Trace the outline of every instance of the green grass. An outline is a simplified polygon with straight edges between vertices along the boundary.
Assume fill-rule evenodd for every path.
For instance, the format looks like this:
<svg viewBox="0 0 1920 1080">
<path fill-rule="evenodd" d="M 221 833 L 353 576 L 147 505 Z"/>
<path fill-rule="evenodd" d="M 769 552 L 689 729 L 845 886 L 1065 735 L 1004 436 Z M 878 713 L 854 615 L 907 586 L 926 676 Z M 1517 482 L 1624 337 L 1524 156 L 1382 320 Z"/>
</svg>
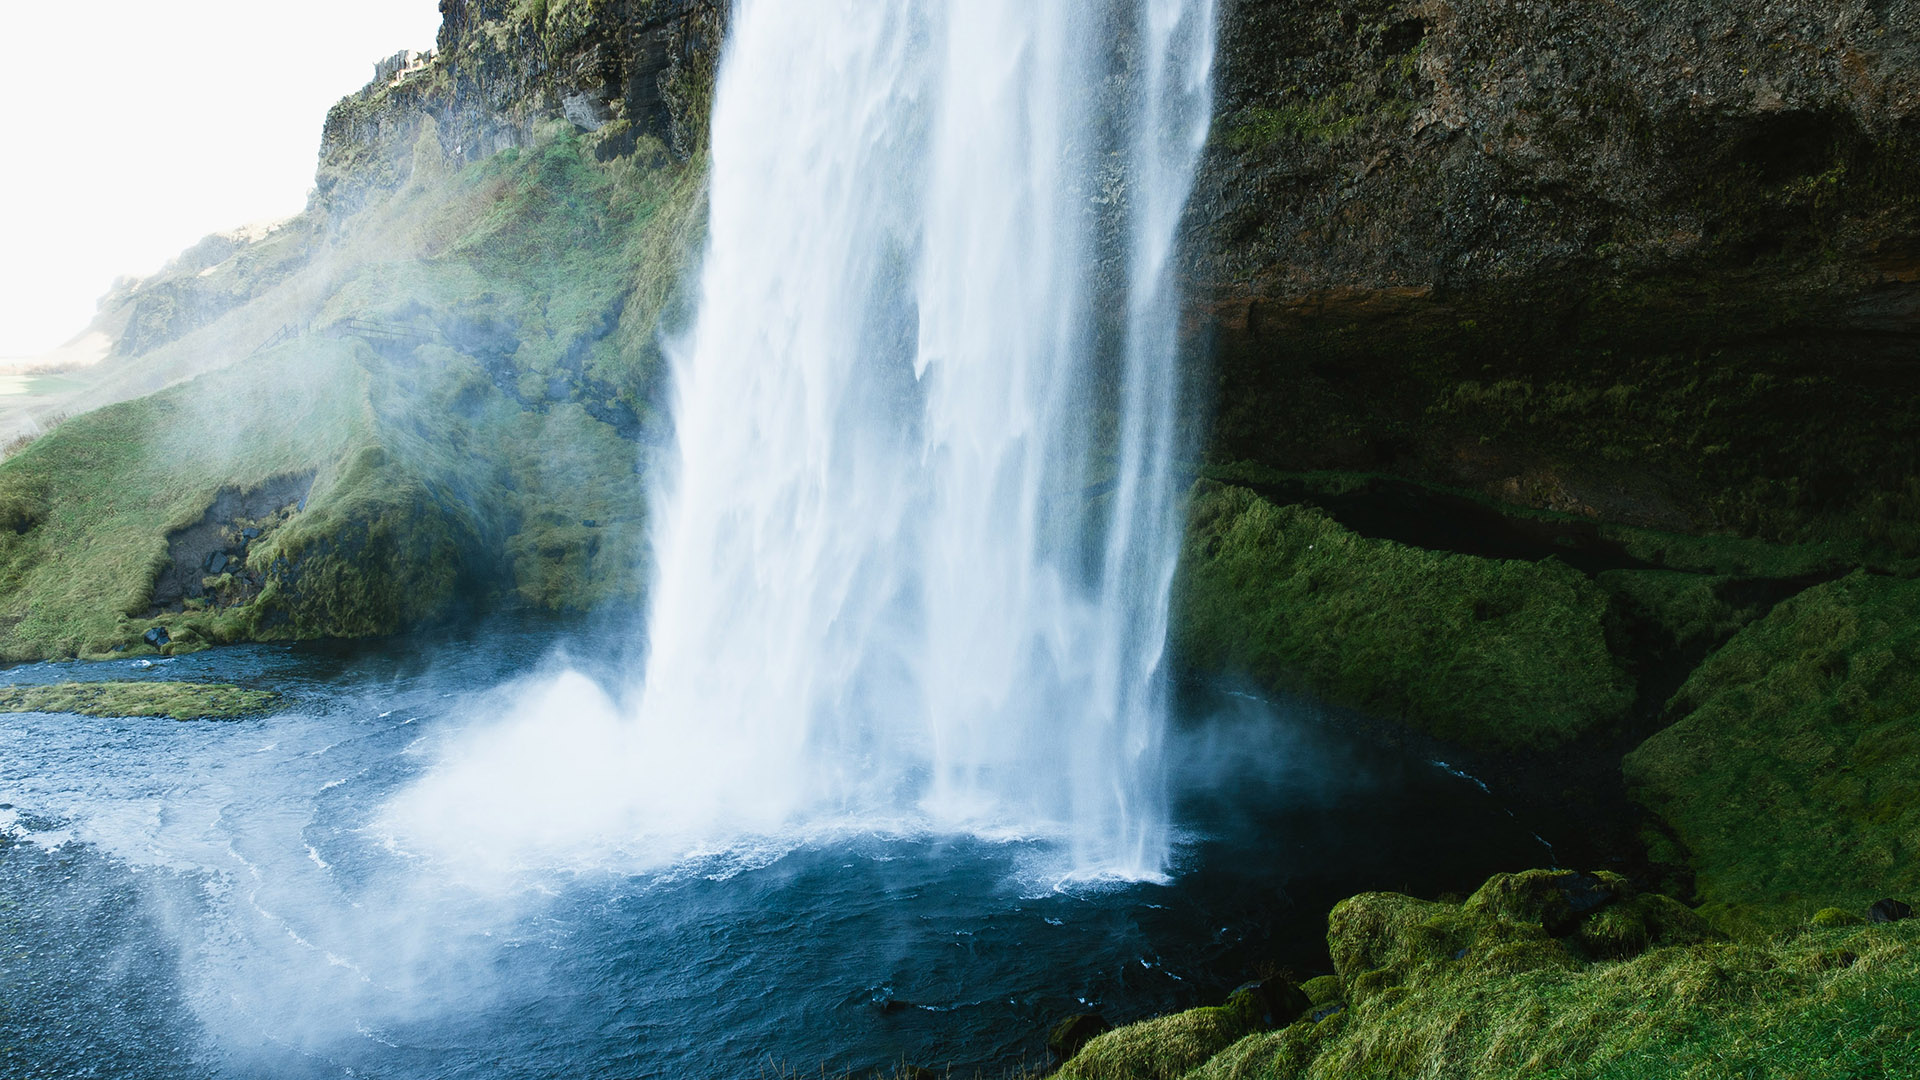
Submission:
<svg viewBox="0 0 1920 1080">
<path fill-rule="evenodd" d="M 1624 602 L 1634 616 L 1659 627 L 1682 656 L 1703 656 L 1726 641 L 1760 614 L 1759 601 L 1738 598 L 1735 578 L 1660 570 L 1616 570 L 1597 574 L 1595 581 Z"/>
<path fill-rule="evenodd" d="M 1061 1080 L 1177 1080 L 1247 1035 L 1251 1029 L 1249 1021 L 1236 1010 L 1209 1006 L 1120 1028 L 1095 1038 L 1055 1074 Z"/>
<path fill-rule="evenodd" d="M 53 685 L 0 687 L 0 712 L 67 713 L 99 717 L 164 717 L 179 720 L 206 719 L 236 719 L 261 713 L 271 708 L 278 699 L 278 693 L 243 689 L 231 685 L 157 681 L 153 682 L 78 682 Z"/>
<path fill-rule="evenodd" d="M 1343 1008 L 1315 1024 L 1308 1015 L 1273 1031 L 1255 1032 L 1195 1060 L 1214 1026 L 1203 1010 L 1117 1030 L 1092 1042 L 1062 1074 L 1094 1080 L 1180 1076 L 1196 1080 L 1325 1080 L 1446 1077 L 1594 1079 L 1666 1077 L 1711 1080 L 1767 1076 L 1825 1078 L 1920 1076 L 1920 921 L 1878 926 L 1802 927 L 1771 941 L 1729 942 L 1681 905 L 1603 874 L 1591 879 L 1612 901 L 1584 916 L 1569 917 L 1566 896 L 1582 889 L 1568 871 L 1498 875 L 1464 904 L 1432 903 L 1392 894 L 1366 894 L 1341 903 L 1328 920 Z"/>
<path fill-rule="evenodd" d="M 1623 768 L 1637 796 L 1671 825 L 1691 856 L 1705 910 L 1728 924 L 1770 930 L 1834 902 L 1859 906 L 1885 895 L 1920 891 L 1920 582 L 1859 574 L 1807 590 L 1746 629 L 1695 671 L 1670 704 L 1676 721 L 1627 757 Z"/>
<path fill-rule="evenodd" d="M 120 379 L 198 371 L 247 330 L 294 320 L 310 332 L 258 355 L 232 355 L 199 377 L 73 418 L 0 464 L 0 660 L 148 651 L 139 638 L 150 625 L 167 625 L 177 652 L 238 640 L 383 634 L 441 617 L 470 602 L 566 611 L 638 602 L 645 503 L 638 472 L 642 448 L 613 425 L 623 415 L 649 430 L 664 370 L 655 338 L 701 231 L 701 167 L 596 162 L 586 141 L 549 128 L 536 144 L 445 175 L 432 171 L 341 225 L 309 267 L 209 325 L 139 358 Z M 168 561 L 168 534 L 198 520 L 222 488 L 249 490 L 288 475 L 315 477 L 306 507 L 248 550 L 249 569 L 266 579 L 253 600 L 148 619 L 152 582 Z M 322 333 L 345 318 L 409 326 L 431 342 L 398 354 Z M 433 158 L 437 145 L 428 129 L 415 156 Z M 317 230 L 288 229 L 276 236 L 316 236 Z"/>
<path fill-rule="evenodd" d="M 1246 674 L 1269 686 L 1311 692 L 1330 700 L 1405 721 L 1442 738 L 1474 746 L 1510 749 L 1554 747 L 1619 720 L 1633 702 L 1633 682 L 1607 648 L 1608 595 L 1590 580 L 1558 562 L 1503 561 L 1440 553 L 1357 536 L 1315 509 L 1274 505 L 1245 490 L 1205 484 L 1196 489 L 1175 597 L 1175 650 L 1189 668 Z"/>
<path fill-rule="evenodd" d="M 167 533 L 198 520 L 221 486 L 256 487 L 276 476 L 311 471 L 372 438 L 365 396 L 365 374 L 350 348 L 338 342 L 318 342 L 263 357 L 261 363 L 72 418 L 0 466 L 0 569 L 0 657 L 11 660 L 97 652 L 139 638 L 153 580 L 167 560 Z"/>
</svg>

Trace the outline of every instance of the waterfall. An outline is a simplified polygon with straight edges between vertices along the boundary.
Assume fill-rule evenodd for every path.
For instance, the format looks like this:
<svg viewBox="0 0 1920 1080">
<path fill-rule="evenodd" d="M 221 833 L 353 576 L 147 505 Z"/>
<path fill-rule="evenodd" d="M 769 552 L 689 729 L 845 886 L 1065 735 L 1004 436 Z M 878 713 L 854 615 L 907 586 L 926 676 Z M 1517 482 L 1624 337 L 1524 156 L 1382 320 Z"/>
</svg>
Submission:
<svg viewBox="0 0 1920 1080">
<path fill-rule="evenodd" d="M 1181 513 L 1176 476 L 1175 292 L 1168 260 L 1209 121 L 1212 0 L 828 0 L 739 0 L 717 77 L 712 118 L 710 224 L 693 327 L 671 347 L 675 449 L 655 488 L 645 679 L 623 706 L 576 676 L 544 688 L 525 706 L 549 719 L 537 735 L 495 740 L 518 785 L 544 784 L 594 829 L 679 839 L 684 850 L 841 821 L 1058 841 L 1076 875 L 1150 877 L 1164 870 L 1169 834 L 1161 749 L 1167 696 L 1162 660 Z M 594 744 L 532 781 L 545 747 L 569 731 Z M 530 827 L 518 817 L 493 823 L 487 843 Z M 564 828 L 535 829 L 548 845 Z"/>
<path fill-rule="evenodd" d="M 991 0 L 873 4 L 747 0 L 739 6 L 714 97 L 711 231 L 694 330 L 674 366 L 679 475 L 657 504 L 656 573 L 642 722 L 689 726 L 727 750 L 720 761 L 774 808 L 862 809 L 913 801 L 943 828 L 1059 831 L 1081 867 L 1135 874 L 1160 867 L 1166 819 L 1158 757 L 1165 706 L 1160 664 L 1179 519 L 1174 476 L 1174 301 L 1166 264 L 1205 130 L 1212 26 L 1203 0 L 1100 4 Z"/>
</svg>

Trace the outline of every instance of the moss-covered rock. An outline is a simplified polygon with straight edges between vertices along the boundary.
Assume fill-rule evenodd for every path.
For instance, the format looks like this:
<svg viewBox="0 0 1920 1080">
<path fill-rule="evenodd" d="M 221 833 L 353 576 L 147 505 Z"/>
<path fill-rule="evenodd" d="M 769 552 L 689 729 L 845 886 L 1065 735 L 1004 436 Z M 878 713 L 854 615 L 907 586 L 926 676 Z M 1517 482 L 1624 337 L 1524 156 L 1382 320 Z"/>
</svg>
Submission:
<svg viewBox="0 0 1920 1080">
<path fill-rule="evenodd" d="M 1103 1051 L 1081 1076 L 1184 1076 L 1193 1080 L 1351 1080 L 1400 1077 L 1684 1077 L 1803 1076 L 1920 1076 L 1920 932 L 1912 923 L 1812 930 L 1764 944 L 1734 944 L 1711 932 L 1697 915 L 1668 898 L 1638 892 L 1613 875 L 1536 871 L 1496 877 L 1463 904 L 1431 903 L 1386 893 L 1355 897 L 1339 905 L 1329 923 L 1329 945 L 1341 966 L 1344 998 L 1274 1032 L 1252 1032 L 1182 1074 L 1171 1071 L 1205 1044 L 1193 1031 L 1215 1032 L 1216 1010 L 1200 1010 L 1120 1029 L 1087 1048 Z M 1609 897 L 1558 937 L 1546 925 L 1572 897 Z M 1590 942 L 1600 939 L 1632 948 L 1593 950 Z"/>
<path fill-rule="evenodd" d="M 1676 721 L 1625 758 L 1624 770 L 1638 797 L 1669 823 L 1690 854 L 1705 911 L 1730 924 L 1770 930 L 1798 922 L 1835 900 L 1860 907 L 1889 892 L 1920 891 L 1920 686 L 1920 582 L 1860 573 L 1802 592 L 1744 630 L 1696 671 L 1671 702 Z"/>
<path fill-rule="evenodd" d="M 1621 719 L 1633 701 L 1633 684 L 1607 643 L 1608 595 L 1588 579 L 1560 563 L 1495 560 L 1439 553 L 1357 536 L 1315 509 L 1274 505 L 1247 490 L 1203 483 L 1195 491 L 1176 593 L 1175 648 L 1184 663 L 1201 669 L 1245 673 L 1270 686 L 1309 691 L 1337 702 L 1402 719 L 1445 739 L 1481 747 L 1535 750 L 1560 745 Z"/>
<path fill-rule="evenodd" d="M 1811 926 L 1822 928 L 1831 928 L 1864 925 L 1868 920 L 1860 914 L 1842 908 L 1826 907 L 1815 912 L 1808 921 Z"/>
<path fill-rule="evenodd" d="M 265 712 L 280 698 L 276 692 L 243 689 L 232 685 L 162 681 L 105 681 L 0 687 L 0 712 L 68 713 L 100 717 L 164 717 L 179 720 L 208 719 L 236 719 Z"/>
<path fill-rule="evenodd" d="M 1062 1080 L 1172 1080 L 1185 1074 L 1257 1029 L 1245 1010 L 1221 1006 L 1201 1008 L 1120 1028 L 1094 1038 L 1055 1075 Z"/>
</svg>

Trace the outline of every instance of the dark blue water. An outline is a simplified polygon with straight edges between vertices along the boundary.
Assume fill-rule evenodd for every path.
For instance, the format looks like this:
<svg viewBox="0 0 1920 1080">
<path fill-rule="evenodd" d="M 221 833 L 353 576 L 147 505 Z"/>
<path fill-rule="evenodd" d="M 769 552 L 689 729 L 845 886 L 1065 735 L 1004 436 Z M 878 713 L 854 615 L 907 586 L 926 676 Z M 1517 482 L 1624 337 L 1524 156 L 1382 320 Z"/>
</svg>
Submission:
<svg viewBox="0 0 1920 1080">
<path fill-rule="evenodd" d="M 1479 785 L 1425 759 L 1367 744 L 1304 704 L 1281 707 L 1216 689 L 1188 693 L 1171 747 L 1182 841 L 1169 883 L 1059 887 L 1048 876 L 1045 844 L 906 835 L 849 835 L 774 849 L 721 851 L 652 873 L 554 872 L 504 888 L 443 880 L 372 827 L 381 804 L 432 763 L 422 746 L 487 718 L 478 692 L 536 670 L 570 637 L 574 665 L 620 668 L 557 625 L 521 624 L 454 641 L 398 640 L 374 648 L 245 646 L 155 664 L 37 665 L 4 673 L 13 683 L 93 678 L 212 678 L 283 691 L 279 715 L 229 724 L 2 714 L 0 718 L 0 970 L 0 1075 L 12 1077 L 593 1077 L 814 1075 L 908 1063 L 996 1075 L 1045 1062 L 1045 1028 L 1068 1014 L 1097 1009 L 1117 1023 L 1220 999 L 1239 981 L 1286 968 L 1302 976 L 1325 970 L 1324 912 L 1335 899 L 1363 889 L 1469 890 L 1491 872 L 1547 864 L 1544 842 Z"/>
</svg>

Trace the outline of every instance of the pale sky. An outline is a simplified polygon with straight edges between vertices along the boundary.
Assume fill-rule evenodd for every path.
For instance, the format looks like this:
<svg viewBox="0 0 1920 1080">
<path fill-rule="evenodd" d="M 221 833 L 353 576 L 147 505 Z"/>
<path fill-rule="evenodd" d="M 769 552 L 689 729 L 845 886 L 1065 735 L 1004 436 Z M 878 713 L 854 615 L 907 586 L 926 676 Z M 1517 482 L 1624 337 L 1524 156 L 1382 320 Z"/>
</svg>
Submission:
<svg viewBox="0 0 1920 1080">
<path fill-rule="evenodd" d="M 439 23 L 436 0 L 331 0 L 323 4 L 265 0 L 93 0 L 7 3 L 0 41 L 0 357 L 31 356 L 52 349 L 81 331 L 115 276 L 148 274 L 205 234 L 298 213 L 311 189 L 324 115 L 334 102 L 369 81 L 374 60 L 402 49 L 431 48 Z"/>
</svg>

